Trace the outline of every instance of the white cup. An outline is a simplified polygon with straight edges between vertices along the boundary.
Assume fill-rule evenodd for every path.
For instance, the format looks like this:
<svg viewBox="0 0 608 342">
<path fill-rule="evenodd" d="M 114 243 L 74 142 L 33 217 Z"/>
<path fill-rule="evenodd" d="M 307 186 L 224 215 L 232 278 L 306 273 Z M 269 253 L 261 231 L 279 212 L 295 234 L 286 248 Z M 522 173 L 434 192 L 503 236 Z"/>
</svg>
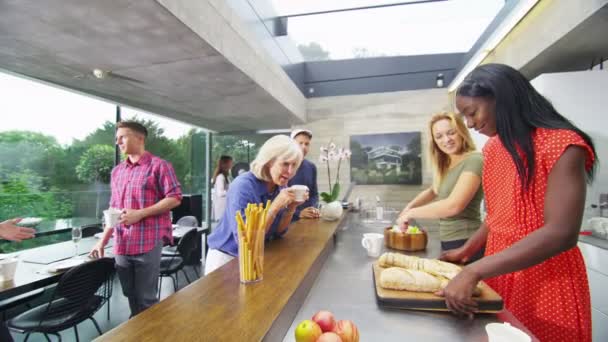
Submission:
<svg viewBox="0 0 608 342">
<path fill-rule="evenodd" d="M 362 246 L 367 250 L 368 256 L 373 257 L 377 257 L 380 255 L 384 238 L 383 234 L 375 233 L 367 233 L 363 234 L 363 238 L 361 242 Z"/>
<path fill-rule="evenodd" d="M 106 227 L 116 227 L 118 224 L 122 211 L 118 209 L 114 208 L 110 208 L 108 209 L 103 211 L 104 216 L 104 220 Z"/>
<path fill-rule="evenodd" d="M 4 259 L 0 260 L 0 282 L 4 282 L 13 280 L 19 260 L 19 259 L 12 257 L 11 257 Z"/>
<path fill-rule="evenodd" d="M 508 323 L 490 323 L 485 326 L 486 331 L 488 335 L 488 342 L 530 342 L 531 340 L 530 336 L 529 336 L 521 330 L 512 326 Z"/>
<path fill-rule="evenodd" d="M 305 185 L 295 185 L 291 186 L 291 188 L 293 190 L 295 197 L 295 201 L 298 202 L 304 202 L 305 200 L 305 195 L 307 190 L 308 192 L 309 188 Z"/>
</svg>

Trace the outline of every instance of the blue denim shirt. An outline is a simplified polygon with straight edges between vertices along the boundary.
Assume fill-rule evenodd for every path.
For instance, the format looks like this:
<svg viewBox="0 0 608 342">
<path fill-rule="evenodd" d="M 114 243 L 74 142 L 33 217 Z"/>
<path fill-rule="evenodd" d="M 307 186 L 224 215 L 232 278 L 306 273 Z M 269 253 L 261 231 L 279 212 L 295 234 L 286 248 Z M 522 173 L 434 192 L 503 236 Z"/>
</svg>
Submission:
<svg viewBox="0 0 608 342">
<path fill-rule="evenodd" d="M 235 217 L 236 212 L 240 210 L 244 220 L 245 209 L 249 203 L 261 203 L 266 204 L 267 200 L 274 200 L 284 187 L 276 187 L 275 191 L 269 193 L 265 181 L 258 179 L 252 172 L 247 172 L 238 176 L 231 184 L 228 191 L 226 201 L 226 208 L 217 226 L 213 231 L 208 238 L 208 242 L 209 248 L 219 250 L 227 254 L 234 256 L 238 256 L 238 244 L 237 225 Z M 270 229 L 266 235 L 266 240 L 277 238 L 283 235 L 286 231 L 277 234 L 278 225 L 285 210 L 281 209 L 277 215 Z"/>
<path fill-rule="evenodd" d="M 305 202 L 297 207 L 292 219 L 294 221 L 299 219 L 301 210 L 310 207 L 317 207 L 319 197 L 317 185 L 317 170 L 315 165 L 311 162 L 305 159 L 304 159 L 301 164 L 297 171 L 295 176 L 290 180 L 288 184 L 289 186 L 296 185 L 306 185 L 309 189 L 309 199 Z"/>
</svg>

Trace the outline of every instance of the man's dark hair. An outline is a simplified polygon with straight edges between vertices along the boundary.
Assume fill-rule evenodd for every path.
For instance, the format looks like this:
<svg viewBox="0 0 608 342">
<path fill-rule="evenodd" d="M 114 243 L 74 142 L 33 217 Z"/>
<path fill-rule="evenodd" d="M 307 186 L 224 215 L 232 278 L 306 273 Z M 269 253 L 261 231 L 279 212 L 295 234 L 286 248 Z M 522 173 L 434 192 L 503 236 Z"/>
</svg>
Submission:
<svg viewBox="0 0 608 342">
<path fill-rule="evenodd" d="M 117 123 L 117 129 L 120 128 L 127 128 L 132 130 L 145 136 L 146 138 L 148 134 L 146 127 L 139 123 L 135 121 L 121 121 Z"/>
</svg>

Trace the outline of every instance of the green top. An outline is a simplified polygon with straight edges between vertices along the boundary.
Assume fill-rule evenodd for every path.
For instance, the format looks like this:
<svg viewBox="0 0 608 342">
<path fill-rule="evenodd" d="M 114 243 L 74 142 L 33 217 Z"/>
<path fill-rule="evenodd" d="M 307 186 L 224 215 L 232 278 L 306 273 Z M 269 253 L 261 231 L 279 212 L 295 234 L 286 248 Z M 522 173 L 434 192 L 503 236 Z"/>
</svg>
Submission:
<svg viewBox="0 0 608 342">
<path fill-rule="evenodd" d="M 483 197 L 483 192 L 481 184 L 474 197 L 462 211 L 457 215 L 439 220 L 440 230 L 440 239 L 443 241 L 449 241 L 467 239 L 472 236 L 479 227 L 481 223 L 480 218 L 480 204 Z M 472 152 L 454 167 L 448 171 L 438 188 L 436 200 L 441 200 L 447 198 L 451 193 L 457 183 L 460 176 L 463 172 L 471 172 L 481 177 L 482 175 L 483 159 L 481 153 L 476 152 Z"/>
</svg>

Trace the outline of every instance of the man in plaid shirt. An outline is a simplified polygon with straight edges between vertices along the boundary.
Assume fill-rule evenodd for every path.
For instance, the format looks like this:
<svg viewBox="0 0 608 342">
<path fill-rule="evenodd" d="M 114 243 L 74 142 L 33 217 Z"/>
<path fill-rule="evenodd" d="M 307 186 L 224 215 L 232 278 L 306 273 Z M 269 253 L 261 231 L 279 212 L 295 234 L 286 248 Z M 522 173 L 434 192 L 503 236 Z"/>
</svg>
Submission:
<svg viewBox="0 0 608 342">
<path fill-rule="evenodd" d="M 120 149 L 128 158 L 113 169 L 111 176 L 111 193 L 110 207 L 122 210 L 119 222 L 115 227 L 106 227 L 102 237 L 90 253 L 94 257 L 103 257 L 105 246 L 114 232 L 114 249 L 116 268 L 123 290 L 124 295 L 128 298 L 132 317 L 158 302 L 157 296 L 159 271 L 162 248 L 165 243 L 172 243 L 172 224 L 170 218 L 170 210 L 179 205 L 182 197 L 181 188 L 171 164 L 145 150 L 146 128 L 137 122 L 127 121 L 117 123 L 116 142 Z"/>
</svg>

